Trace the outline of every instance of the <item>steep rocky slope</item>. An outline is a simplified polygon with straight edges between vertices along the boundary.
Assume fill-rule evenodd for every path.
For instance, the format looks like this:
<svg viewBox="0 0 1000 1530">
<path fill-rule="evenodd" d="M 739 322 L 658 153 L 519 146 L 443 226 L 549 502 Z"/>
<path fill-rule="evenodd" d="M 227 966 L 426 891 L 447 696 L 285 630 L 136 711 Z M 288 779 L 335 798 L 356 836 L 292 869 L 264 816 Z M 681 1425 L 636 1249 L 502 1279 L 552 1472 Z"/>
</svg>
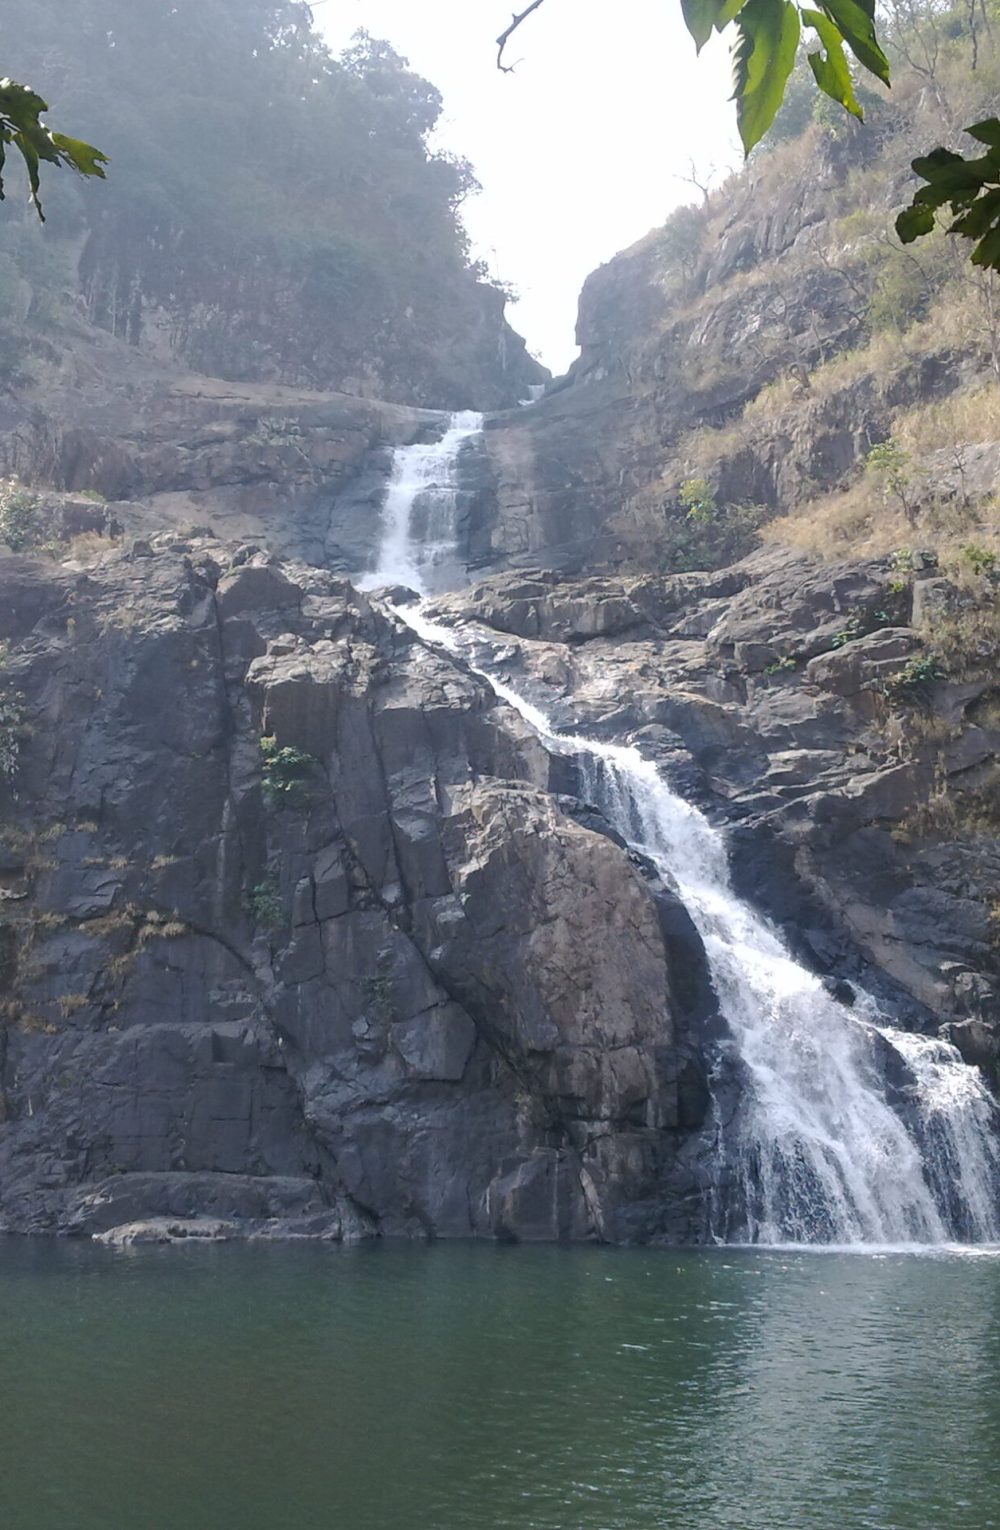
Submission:
<svg viewBox="0 0 1000 1530">
<path fill-rule="evenodd" d="M 992 665 L 951 677 L 930 665 L 920 619 L 929 608 L 959 607 L 964 594 L 930 565 L 901 590 L 887 561 L 826 564 L 793 549 L 763 552 L 716 574 L 574 578 L 550 574 L 498 576 L 440 604 L 445 619 L 481 624 L 478 660 L 530 694 L 569 731 L 638 742 L 686 797 L 729 826 L 736 885 L 780 924 L 793 949 L 832 984 L 858 981 L 875 992 L 908 1024 L 933 1031 L 941 1024 L 968 1057 L 993 1072 L 1000 1049 L 1000 957 L 995 906 L 1000 857 L 995 824 L 998 730 Z"/>
<path fill-rule="evenodd" d="M 29 496 L 44 502 L 47 490 L 62 494 L 89 497 L 100 524 L 134 535 L 207 524 L 229 543 L 261 538 L 271 550 L 330 567 L 356 568 L 377 531 L 378 501 L 391 447 L 440 427 L 442 414 L 343 394 L 293 389 L 269 384 L 238 384 L 156 363 L 113 339 L 82 328 L 64 339 L 57 360 L 46 365 L 35 383 L 22 385 L 0 398 L 0 472 L 23 484 Z M 45 503 L 27 544 L 47 539 Z M 332 512 L 333 499 L 349 485 L 353 504 Z"/>
<path fill-rule="evenodd" d="M 329 574 L 205 540 L 164 536 L 109 555 L 85 569 L 8 558 L 0 567 L 4 659 L 0 899 L 4 989 L 0 1060 L 0 1223 L 5 1229 L 98 1231 L 137 1220 L 212 1217 L 246 1232 L 340 1236 L 372 1231 L 541 1237 L 704 1235 L 705 1205 L 684 1150 L 706 1109 L 701 1037 L 709 1008 L 698 943 L 666 888 L 548 785 L 549 761 L 522 723 L 474 679 Z"/>
<path fill-rule="evenodd" d="M 477 187 L 471 165 L 431 144 L 442 96 L 385 43 L 361 32 L 339 58 L 329 52 L 308 6 L 289 0 L 86 0 L 67 8 L 56 0 L 9 0 L 6 69 L 58 103 L 61 120 L 108 155 L 114 168 L 105 185 L 63 185 L 48 202 L 44 233 L 27 207 L 19 217 L 10 204 L 0 229 L 0 379 L 19 380 L 81 312 L 91 324 L 165 364 L 242 382 L 329 390 L 439 408 L 509 406 L 546 375 L 504 319 L 505 296 L 472 257 L 459 210 Z"/>
<path fill-rule="evenodd" d="M 392 447 L 441 435 L 446 416 L 411 403 L 504 403 L 506 388 L 415 388 L 401 404 L 267 380 L 223 382 L 168 361 L 76 318 L 43 345 L 0 403 L 0 469 L 21 481 L 0 494 L 11 551 L 0 568 L 0 1228 L 133 1236 L 122 1227 L 338 1237 L 374 1234 L 704 1239 L 713 1213 L 711 1084 L 728 1109 L 727 1040 L 697 933 L 675 895 L 597 811 L 573 762 L 547 750 L 476 670 L 515 682 L 565 730 L 638 745 L 682 794 L 727 828 L 736 887 L 779 924 L 794 952 L 845 1003 L 863 986 L 905 1027 L 950 1037 L 995 1086 L 1000 1046 L 997 535 L 994 500 L 1000 422 L 979 295 L 929 267 L 903 329 L 882 324 L 879 307 L 899 273 L 878 234 L 904 187 L 899 151 L 924 98 L 903 92 L 903 117 L 877 114 L 868 139 L 814 125 L 696 214 L 693 244 L 674 220 L 594 275 L 581 300 L 581 361 L 533 408 L 495 413 L 462 459 L 456 553 L 470 586 L 438 601 L 437 617 L 461 628 L 475 666 L 416 636 L 380 597 L 358 594 L 345 577 L 373 568 Z M 895 451 L 896 481 L 868 461 L 876 443 Z M 896 1064 L 896 1104 L 913 1086 Z"/>
<path fill-rule="evenodd" d="M 499 497 L 487 566 L 678 570 L 721 565 L 752 549 L 757 531 L 835 557 L 923 544 L 941 551 L 972 539 L 997 551 L 994 496 L 1000 436 L 1000 301 L 995 277 L 970 265 L 967 244 L 942 233 L 905 250 L 892 233 L 893 217 L 915 188 L 910 162 L 916 147 L 959 140 L 958 124 L 992 112 L 1000 79 L 1000 55 L 990 41 L 976 58 L 972 37 L 958 22 L 932 39 L 933 68 L 914 68 L 920 26 L 935 19 L 918 7 L 885 23 L 894 48 L 893 91 L 867 101 L 864 126 L 808 109 L 815 92 L 803 61 L 792 85 L 807 105 L 787 132 L 697 206 L 685 207 L 589 277 L 581 295 L 577 332 L 581 356 L 534 410 L 496 420 L 487 437 Z M 901 496 L 870 460 L 873 447 L 888 443 L 903 460 Z"/>
</svg>

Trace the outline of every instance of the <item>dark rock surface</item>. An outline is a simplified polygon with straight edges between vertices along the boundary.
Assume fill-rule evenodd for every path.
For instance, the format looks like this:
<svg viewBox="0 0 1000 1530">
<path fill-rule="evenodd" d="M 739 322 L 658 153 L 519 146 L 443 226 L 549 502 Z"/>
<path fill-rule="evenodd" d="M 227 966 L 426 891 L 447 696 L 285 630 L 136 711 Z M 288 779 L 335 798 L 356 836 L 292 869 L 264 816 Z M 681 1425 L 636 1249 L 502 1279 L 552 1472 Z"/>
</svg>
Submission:
<svg viewBox="0 0 1000 1530">
<path fill-rule="evenodd" d="M 384 605 L 346 582 L 372 565 L 393 447 L 440 434 L 445 415 L 353 395 L 377 389 L 444 405 L 502 407 L 537 369 L 515 347 L 494 376 L 495 342 L 509 338 L 496 302 L 459 357 L 435 347 L 415 389 L 401 370 L 345 377 L 343 394 L 282 385 L 310 376 L 280 363 L 266 381 L 220 382 L 89 329 L 25 386 L 0 394 L 0 469 L 39 489 L 46 532 L 60 543 L 113 530 L 117 540 L 56 564 L 0 555 L 0 1231 L 94 1234 L 113 1244 L 238 1236 L 350 1239 L 372 1234 L 694 1240 L 706 1237 L 708 1073 L 726 1047 L 699 939 L 679 900 L 586 799 L 573 759 L 553 757 L 465 662 L 419 642 Z M 719 505 L 786 510 L 849 481 L 900 405 L 946 397 L 980 363 L 941 352 L 813 394 L 807 372 L 860 340 L 845 279 L 807 247 L 829 192 L 851 168 L 823 159 L 800 181 L 734 208 L 684 286 L 658 233 L 594 273 L 582 294 L 579 363 L 533 407 L 496 414 L 463 457 L 455 563 L 476 584 L 438 602 L 439 617 L 476 631 L 470 657 L 541 704 L 559 728 L 638 745 L 678 791 L 728 828 L 733 879 L 844 1004 L 865 987 L 906 1025 L 943 1034 L 995 1084 L 1000 1066 L 998 718 L 992 659 L 926 678 L 901 706 L 894 690 L 929 654 L 926 633 L 968 610 L 970 593 L 913 552 L 904 575 L 886 559 L 827 562 L 775 545 L 718 572 L 656 572 L 678 566 L 644 541 L 643 496 L 670 515 L 681 481 L 705 471 Z M 960 471 L 941 454 L 927 493 L 988 495 L 996 477 L 996 442 L 968 447 Z M 784 379 L 785 406 L 742 413 L 767 383 Z M 880 1062 L 891 1090 L 906 1093 L 905 1065 L 887 1044 Z M 973 833 L 931 807 L 967 801 Z M 721 1069 L 720 1114 L 733 1104 L 740 1078 Z"/>
<path fill-rule="evenodd" d="M 364 567 L 377 532 L 379 503 L 391 447 L 440 431 L 447 416 L 438 411 L 410 408 L 341 393 L 309 391 L 274 385 L 230 382 L 164 367 L 110 338 L 87 338 L 67 353 L 56 376 L 0 398 L 0 474 L 15 475 L 44 495 L 51 489 L 60 491 L 59 518 L 86 511 L 90 494 L 89 512 L 101 525 L 52 525 L 59 537 L 112 524 L 127 535 L 145 538 L 158 531 L 204 528 L 232 546 L 255 541 L 277 554 L 337 569 Z M 342 506 L 334 517 L 332 505 L 342 495 Z"/>
<path fill-rule="evenodd" d="M 927 1029 L 952 1020 L 955 1043 L 981 1063 L 993 1056 L 966 1022 L 1000 1031 L 1000 964 L 995 909 L 1000 854 L 995 837 L 920 828 L 930 795 L 974 789 L 990 800 L 1000 735 L 994 716 L 980 707 L 991 678 L 939 678 L 911 704 L 927 724 L 905 738 L 887 686 L 925 649 L 885 559 L 831 565 L 789 549 L 771 548 L 717 574 L 574 577 L 546 572 L 501 574 L 437 603 L 443 620 L 478 623 L 477 661 L 531 696 L 567 731 L 633 742 L 655 759 L 680 793 L 698 802 L 716 821 L 729 824 L 735 887 L 772 915 L 806 964 L 837 982 L 864 980 L 907 1022 Z M 924 580 L 917 578 L 912 603 L 920 605 Z"/>
<path fill-rule="evenodd" d="M 142 547 L 114 551 L 86 567 L 1 559 L 4 695 L 16 710 L 0 793 L 0 1226 L 7 1230 L 99 1233 L 118 1243 L 195 1235 L 358 1237 L 372 1232 L 515 1237 L 697 1235 L 704 1232 L 696 1170 L 686 1165 L 706 1104 L 701 1036 L 711 1002 L 700 947 L 664 890 L 598 823 L 549 791 L 549 760 L 523 722 L 460 664 L 429 648 L 339 577 L 201 537 L 151 536 Z"/>
</svg>

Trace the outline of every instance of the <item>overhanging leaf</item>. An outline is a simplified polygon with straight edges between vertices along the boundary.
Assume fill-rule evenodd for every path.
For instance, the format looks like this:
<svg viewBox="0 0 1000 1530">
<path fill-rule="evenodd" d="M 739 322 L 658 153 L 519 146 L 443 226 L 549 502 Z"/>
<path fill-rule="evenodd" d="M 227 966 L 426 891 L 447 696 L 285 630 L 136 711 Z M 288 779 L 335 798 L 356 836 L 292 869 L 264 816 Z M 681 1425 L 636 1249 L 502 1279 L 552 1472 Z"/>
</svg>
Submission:
<svg viewBox="0 0 1000 1530">
<path fill-rule="evenodd" d="M 798 11 L 790 0 L 747 0 L 737 18 L 738 36 L 734 51 L 734 97 L 736 101 L 739 132 L 747 155 L 768 130 L 782 102 L 788 78 L 793 67 L 801 29 Z"/>
<path fill-rule="evenodd" d="M 745 0 L 681 0 L 682 11 L 687 28 L 695 42 L 699 53 L 714 29 L 720 32 L 733 20 L 743 4 Z"/>
<path fill-rule="evenodd" d="M 890 71 L 888 61 L 878 42 L 874 22 L 874 0 L 820 0 L 821 8 L 836 26 L 841 36 L 860 63 L 886 85 L 890 85 Z"/>
<path fill-rule="evenodd" d="M 935 219 L 933 209 L 925 205 L 915 204 L 900 213 L 895 220 L 896 232 L 902 243 L 907 244 L 914 242 L 917 238 L 932 232 L 935 226 Z"/>
<path fill-rule="evenodd" d="M 935 223 L 934 210 L 949 206 L 954 219 L 949 231 L 977 241 L 972 257 L 973 264 L 992 270 L 1000 270 L 1000 119 L 989 119 L 966 130 L 979 142 L 987 146 L 987 154 L 968 159 L 942 146 L 913 161 L 913 169 L 926 183 L 915 191 L 910 207 L 899 214 L 895 224 L 900 238 L 906 244 L 930 232 Z"/>
<path fill-rule="evenodd" d="M 809 63 L 819 88 L 829 97 L 843 106 L 859 120 L 863 120 L 863 112 L 857 99 L 849 66 L 844 52 L 843 39 L 837 27 L 824 13 L 805 8 L 801 13 L 802 20 L 817 31 L 825 52 L 818 51 L 808 54 Z"/>
<path fill-rule="evenodd" d="M 13 142 L 20 152 L 24 161 L 28 173 L 30 192 L 30 199 L 40 217 L 44 220 L 39 199 L 40 179 L 39 173 L 40 167 L 39 155 L 30 138 L 23 133 L 18 132 L 13 135 Z"/>
<path fill-rule="evenodd" d="M 52 135 L 52 141 L 65 161 L 82 175 L 106 178 L 103 166 L 109 163 L 108 156 L 86 142 L 74 139 L 58 133 Z"/>
<path fill-rule="evenodd" d="M 970 238 L 983 239 L 1000 219 L 1000 186 L 979 196 L 965 214 L 956 220 L 951 230 Z"/>
<path fill-rule="evenodd" d="M 981 241 L 974 251 L 971 258 L 973 263 L 988 269 L 1000 270 L 1000 227 L 996 227 Z"/>
<path fill-rule="evenodd" d="M 28 176 L 30 199 L 40 218 L 44 219 L 39 198 L 41 163 L 46 162 L 55 165 L 67 164 L 84 176 L 104 177 L 103 165 L 108 163 L 107 156 L 91 145 L 66 135 L 53 133 L 41 120 L 41 114 L 49 109 L 44 99 L 28 87 L 5 77 L 0 80 L 0 201 L 4 196 L 3 173 L 6 162 L 6 144 L 13 144 L 22 156 Z"/>
<path fill-rule="evenodd" d="M 969 161 L 953 151 L 938 148 L 926 156 L 919 157 L 912 162 L 912 167 L 916 174 L 928 181 L 942 201 L 968 193 L 975 195 L 981 188 L 995 166 L 989 155 Z"/>
<path fill-rule="evenodd" d="M 966 133 L 970 136 L 994 149 L 1000 149 L 1000 120 L 994 118 L 984 120 L 965 129 Z"/>
</svg>

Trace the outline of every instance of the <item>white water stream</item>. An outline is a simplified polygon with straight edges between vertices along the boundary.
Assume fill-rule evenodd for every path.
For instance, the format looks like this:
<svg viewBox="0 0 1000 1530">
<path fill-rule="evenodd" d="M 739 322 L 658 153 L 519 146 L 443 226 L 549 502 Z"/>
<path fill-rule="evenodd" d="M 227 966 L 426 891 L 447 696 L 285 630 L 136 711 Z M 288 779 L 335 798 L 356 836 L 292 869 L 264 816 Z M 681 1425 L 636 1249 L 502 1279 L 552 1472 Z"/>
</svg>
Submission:
<svg viewBox="0 0 1000 1530">
<path fill-rule="evenodd" d="M 469 411 L 453 414 L 443 437 L 438 442 L 396 448 L 382 513 L 382 534 L 377 567 L 357 582 L 364 589 L 393 585 L 407 586 L 422 596 L 453 587 L 462 580 L 456 560 L 458 498 L 457 465 L 462 446 L 481 432 L 483 415 Z"/>
<path fill-rule="evenodd" d="M 818 979 L 794 959 L 775 930 L 731 890 L 724 837 L 698 810 L 675 795 L 636 748 L 558 734 L 542 712 L 501 681 L 479 670 L 498 695 L 515 707 L 552 752 L 574 759 L 589 798 L 633 847 L 648 856 L 680 896 L 703 940 L 720 1009 L 730 1031 L 737 1083 L 731 1106 L 716 1101 L 717 1159 L 721 1185 L 713 1230 L 727 1242 L 896 1245 L 997 1242 L 1000 1238 L 998 1112 L 979 1075 L 949 1044 L 889 1027 L 866 995 L 851 1009 L 834 1000 Z M 449 562 L 459 583 L 455 539 L 460 449 L 482 428 L 479 415 L 454 415 L 441 442 L 397 449 L 383 513 L 383 536 L 376 568 L 361 581 L 368 588 L 404 583 L 423 597 L 436 588 Z M 469 656 L 475 637 L 432 622 L 417 604 L 397 610 L 423 640 Z"/>
</svg>

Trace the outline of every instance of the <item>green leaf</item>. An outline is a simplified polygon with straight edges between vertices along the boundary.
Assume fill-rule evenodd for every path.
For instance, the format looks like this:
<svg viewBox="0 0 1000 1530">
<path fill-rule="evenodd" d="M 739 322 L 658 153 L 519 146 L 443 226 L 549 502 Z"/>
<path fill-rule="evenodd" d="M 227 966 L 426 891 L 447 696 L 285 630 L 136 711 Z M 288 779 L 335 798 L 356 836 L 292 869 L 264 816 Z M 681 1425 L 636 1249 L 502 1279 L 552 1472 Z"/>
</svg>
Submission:
<svg viewBox="0 0 1000 1530">
<path fill-rule="evenodd" d="M 737 118 L 740 135 L 747 154 L 769 129 L 782 102 L 788 78 L 793 67 L 801 29 L 798 11 L 790 0 L 747 0 L 737 18 L 738 36 L 734 51 L 734 98 L 737 103 Z"/>
<path fill-rule="evenodd" d="M 720 32 L 732 21 L 743 5 L 744 0 L 681 0 L 683 14 L 686 26 L 695 42 L 698 53 L 707 41 L 713 29 Z"/>
<path fill-rule="evenodd" d="M 819 89 L 857 118 L 863 121 L 863 112 L 855 94 L 854 84 L 844 51 L 843 39 L 837 27 L 825 14 L 811 9 L 802 9 L 802 20 L 817 31 L 825 52 L 817 51 L 807 56 Z"/>
<path fill-rule="evenodd" d="M 996 227 L 981 241 L 974 251 L 971 258 L 974 264 L 993 270 L 1000 270 L 1000 227 Z"/>
<path fill-rule="evenodd" d="M 961 155 L 940 147 L 928 155 L 919 157 L 912 162 L 913 171 L 933 185 L 936 194 L 942 194 L 945 199 L 971 192 L 974 196 L 989 178 L 994 166 L 989 157 L 966 161 Z"/>
<path fill-rule="evenodd" d="M 1000 149 L 1000 120 L 993 118 L 984 120 L 965 129 L 966 133 L 970 136 L 994 149 Z"/>
<path fill-rule="evenodd" d="M 9 119 L 16 128 L 22 128 L 37 120 L 41 113 L 45 112 L 49 109 L 47 103 L 31 89 L 14 81 L 7 76 L 0 80 L 0 115 Z"/>
<path fill-rule="evenodd" d="M 874 24 L 875 5 L 873 0 L 820 0 L 821 8 L 836 26 L 841 36 L 861 64 L 885 84 L 890 85 L 890 71 L 888 61 L 878 42 Z"/>
<path fill-rule="evenodd" d="M 917 238 L 932 232 L 935 226 L 934 210 L 924 205 L 915 204 L 900 213 L 895 220 L 896 232 L 902 243 L 907 244 L 914 242 Z"/>
<path fill-rule="evenodd" d="M 1000 219 L 1000 187 L 983 194 L 976 200 L 965 214 L 954 222 L 950 231 L 975 239 L 982 239 Z"/>
<path fill-rule="evenodd" d="M 910 207 L 899 214 L 895 226 L 902 241 L 908 243 L 928 233 L 934 226 L 934 210 L 949 205 L 954 220 L 949 231 L 977 241 L 972 257 L 973 264 L 992 270 L 1000 270 L 1000 119 L 989 119 L 966 131 L 989 149 L 985 155 L 968 159 L 942 146 L 913 161 L 913 169 L 926 182 L 915 193 Z"/>
<path fill-rule="evenodd" d="M 52 135 L 52 141 L 65 161 L 82 175 L 105 178 L 105 172 L 102 166 L 109 163 L 108 156 L 86 142 L 74 139 L 58 133 Z"/>
<path fill-rule="evenodd" d="M 29 136 L 21 132 L 16 132 L 13 137 L 13 141 L 22 155 L 28 173 L 31 202 L 42 221 L 44 220 L 38 193 L 40 188 L 40 159 L 37 149 Z"/>
<path fill-rule="evenodd" d="M 0 201 L 4 196 L 3 173 L 6 162 L 5 144 L 13 143 L 23 159 L 29 180 L 30 199 L 40 219 L 44 219 L 39 197 L 40 185 L 40 165 L 44 162 L 56 165 L 67 164 L 84 176 L 104 177 L 102 166 L 108 162 L 107 157 L 93 146 L 62 134 L 54 134 L 41 120 L 41 114 L 48 110 L 46 102 L 33 90 L 6 77 L 0 80 Z"/>
</svg>

